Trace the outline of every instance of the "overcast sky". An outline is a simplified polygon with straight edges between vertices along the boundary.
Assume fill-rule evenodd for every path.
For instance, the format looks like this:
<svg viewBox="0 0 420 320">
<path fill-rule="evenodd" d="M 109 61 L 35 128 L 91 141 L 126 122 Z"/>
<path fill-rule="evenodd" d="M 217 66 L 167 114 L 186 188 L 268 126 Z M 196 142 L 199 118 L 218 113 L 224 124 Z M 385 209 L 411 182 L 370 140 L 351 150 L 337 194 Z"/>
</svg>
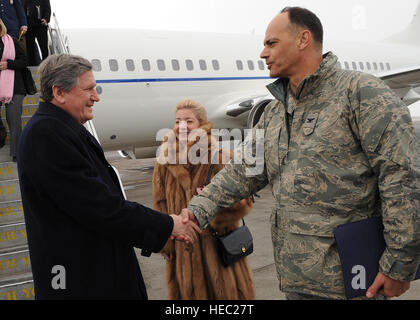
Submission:
<svg viewBox="0 0 420 320">
<path fill-rule="evenodd" d="M 293 0 L 289 1 L 279 0 L 118 0 L 51 0 L 52 9 L 56 14 L 61 28 L 77 28 L 96 27 L 152 29 L 239 33 L 253 33 L 263 35 L 266 27 L 270 20 L 285 6 L 303 6 L 315 12 L 320 18 L 324 26 L 326 38 L 351 37 L 357 39 L 383 38 L 404 28 L 411 20 L 419 0 L 403 0 L 399 1 L 391 0 Z"/>
</svg>

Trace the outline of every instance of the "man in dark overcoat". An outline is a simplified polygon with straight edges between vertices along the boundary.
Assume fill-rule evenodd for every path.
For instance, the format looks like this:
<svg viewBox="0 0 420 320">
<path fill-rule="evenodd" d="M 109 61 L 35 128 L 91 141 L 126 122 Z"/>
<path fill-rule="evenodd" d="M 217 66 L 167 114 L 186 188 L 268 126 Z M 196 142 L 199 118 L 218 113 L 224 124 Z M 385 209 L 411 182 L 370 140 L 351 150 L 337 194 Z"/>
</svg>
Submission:
<svg viewBox="0 0 420 320">
<path fill-rule="evenodd" d="M 26 34 L 26 41 L 28 56 L 28 62 L 30 66 L 39 65 L 39 54 L 36 46 L 35 39 L 37 39 L 42 55 L 42 61 L 48 56 L 48 37 L 47 33 L 48 27 L 48 23 L 50 22 L 51 12 L 50 0 L 21 0 L 26 14 L 28 25 L 28 30 Z"/>
<path fill-rule="evenodd" d="M 82 125 L 93 118 L 92 107 L 100 99 L 95 89 L 96 84 L 90 62 L 81 57 L 66 54 L 49 56 L 40 66 L 41 97 L 44 101 L 24 129 L 20 141 L 18 157 L 18 167 L 36 299 L 148 299 L 145 286 L 133 247 L 142 248 L 142 255 L 148 256 L 153 252 L 159 252 L 170 236 L 192 242 L 196 239 L 192 225 L 183 224 L 179 216 L 162 214 L 139 204 L 125 200 L 117 175 L 105 158 L 97 139 Z"/>
</svg>

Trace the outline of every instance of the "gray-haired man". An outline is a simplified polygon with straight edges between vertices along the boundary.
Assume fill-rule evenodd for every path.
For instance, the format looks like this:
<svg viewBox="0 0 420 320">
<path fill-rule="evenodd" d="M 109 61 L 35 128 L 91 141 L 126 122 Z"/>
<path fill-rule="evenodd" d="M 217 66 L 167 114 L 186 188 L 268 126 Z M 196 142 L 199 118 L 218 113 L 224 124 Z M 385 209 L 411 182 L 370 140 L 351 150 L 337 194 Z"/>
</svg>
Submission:
<svg viewBox="0 0 420 320">
<path fill-rule="evenodd" d="M 183 225 L 180 217 L 162 214 L 136 203 L 124 200 L 118 178 L 113 169 L 106 160 L 102 149 L 96 140 L 82 125 L 93 118 L 92 106 L 100 100 L 95 89 L 96 84 L 90 62 L 83 58 L 71 55 L 53 55 L 44 60 L 40 67 L 41 96 L 45 102 L 41 102 L 36 113 L 30 120 L 23 131 L 19 148 L 18 163 L 19 175 L 35 290 L 36 299 L 147 299 L 147 293 L 133 247 L 143 248 L 143 256 L 160 251 L 170 236 L 184 236 L 192 242 L 195 238 L 192 224 Z"/>
</svg>

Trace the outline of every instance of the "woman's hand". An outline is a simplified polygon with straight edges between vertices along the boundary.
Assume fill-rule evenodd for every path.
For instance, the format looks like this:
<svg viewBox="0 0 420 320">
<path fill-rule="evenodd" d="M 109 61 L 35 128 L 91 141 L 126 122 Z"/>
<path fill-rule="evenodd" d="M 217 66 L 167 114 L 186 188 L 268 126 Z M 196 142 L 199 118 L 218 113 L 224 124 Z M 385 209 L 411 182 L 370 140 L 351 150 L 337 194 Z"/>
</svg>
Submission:
<svg viewBox="0 0 420 320">
<path fill-rule="evenodd" d="M 168 253 L 161 253 L 165 260 L 168 261 L 172 261 L 174 257 L 175 256 L 171 253 L 166 254 Z"/>
<path fill-rule="evenodd" d="M 6 61 L 1 61 L 0 64 L 0 70 L 6 70 L 8 67 L 8 62 Z"/>
</svg>

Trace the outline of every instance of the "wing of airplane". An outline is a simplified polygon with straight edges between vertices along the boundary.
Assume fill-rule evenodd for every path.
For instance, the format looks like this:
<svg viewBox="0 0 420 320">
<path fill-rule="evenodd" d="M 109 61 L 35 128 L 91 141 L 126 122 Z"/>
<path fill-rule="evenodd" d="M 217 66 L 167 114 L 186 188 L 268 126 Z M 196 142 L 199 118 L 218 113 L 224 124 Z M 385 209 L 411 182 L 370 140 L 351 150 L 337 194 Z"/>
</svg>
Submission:
<svg viewBox="0 0 420 320">
<path fill-rule="evenodd" d="M 378 77 L 385 81 L 390 88 L 394 89 L 411 88 L 415 88 L 420 86 L 420 65 L 411 67 L 396 69 L 387 72 L 383 72 L 378 75 Z"/>
<path fill-rule="evenodd" d="M 383 72 L 377 75 L 380 78 L 392 89 L 396 91 L 400 95 L 404 102 L 408 105 L 412 104 L 420 100 L 420 94 L 414 90 L 420 87 L 420 64 L 415 66 L 402 68 L 389 71 Z"/>
</svg>

